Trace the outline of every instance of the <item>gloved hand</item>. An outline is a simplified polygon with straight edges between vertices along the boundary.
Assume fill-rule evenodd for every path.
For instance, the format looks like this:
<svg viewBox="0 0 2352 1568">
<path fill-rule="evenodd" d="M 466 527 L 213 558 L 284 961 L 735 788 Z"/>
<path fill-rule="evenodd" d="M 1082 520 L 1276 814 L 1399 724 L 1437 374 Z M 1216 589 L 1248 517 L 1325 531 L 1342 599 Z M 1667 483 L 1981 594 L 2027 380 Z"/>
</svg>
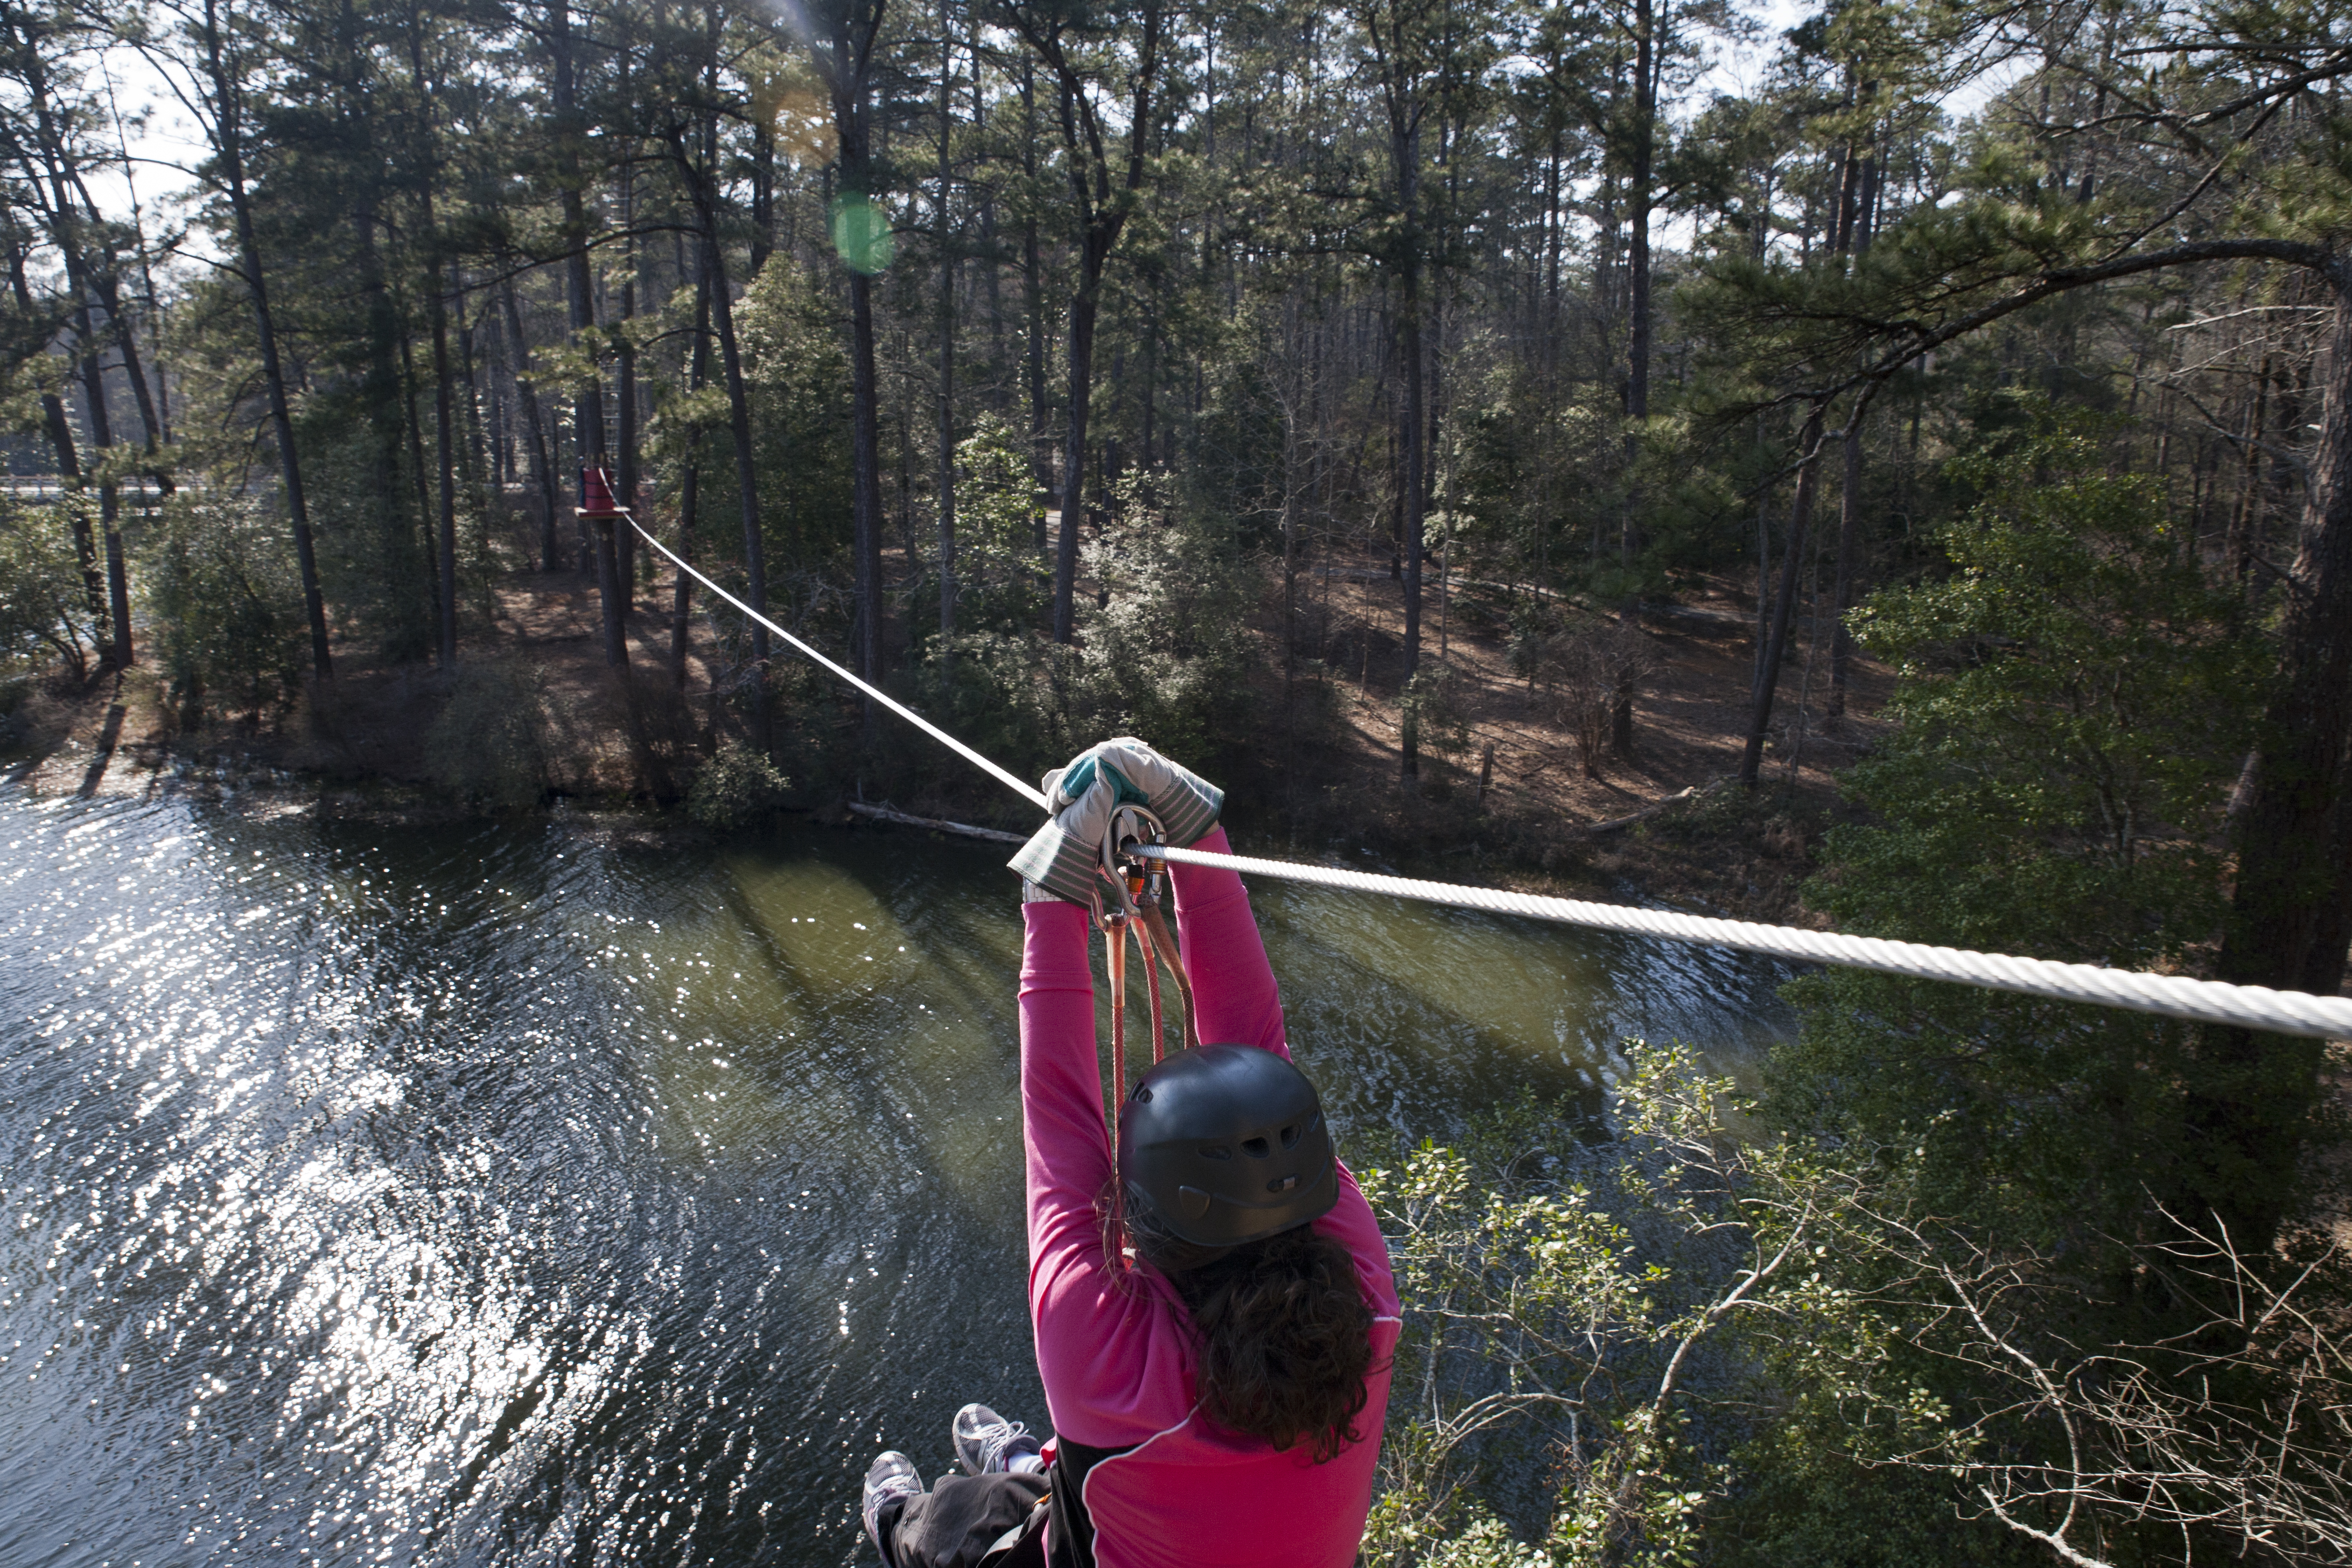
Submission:
<svg viewBox="0 0 2352 1568">
<path fill-rule="evenodd" d="M 1052 895 L 1087 905 L 1102 881 L 1097 872 L 1103 838 L 1119 805 L 1142 805 L 1161 820 L 1171 846 L 1188 847 L 1214 827 L 1223 799 L 1223 792 L 1134 738 L 1118 738 L 1087 749 L 1066 767 L 1048 773 L 1041 782 L 1053 816 L 1008 863 L 1030 884 Z"/>
</svg>

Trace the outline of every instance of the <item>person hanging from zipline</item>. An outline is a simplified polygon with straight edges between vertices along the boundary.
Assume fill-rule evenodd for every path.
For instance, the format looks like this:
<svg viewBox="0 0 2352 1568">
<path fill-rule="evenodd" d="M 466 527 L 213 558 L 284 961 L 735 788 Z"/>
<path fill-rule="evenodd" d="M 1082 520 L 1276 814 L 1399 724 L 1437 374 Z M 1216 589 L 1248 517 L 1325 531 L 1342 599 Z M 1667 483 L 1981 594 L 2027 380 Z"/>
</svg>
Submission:
<svg viewBox="0 0 2352 1568">
<path fill-rule="evenodd" d="M 1111 896 L 1103 847 L 1123 806 L 1145 806 L 1173 845 L 1225 851 L 1221 793 L 1139 742 L 1122 738 L 1093 748 L 1044 781 L 1054 816 L 1010 863 L 1024 877 L 1021 1054 L 1032 1320 L 1053 1436 L 1043 1443 L 982 1404 L 958 1412 L 951 1431 L 961 1469 L 929 1490 L 906 1456 L 886 1451 L 866 1474 L 861 1515 L 887 1568 L 1344 1568 L 1355 1560 L 1369 1510 L 1400 1318 L 1390 1259 L 1369 1204 L 1333 1149 L 1316 1089 L 1289 1060 L 1279 994 L 1239 875 L 1222 868 L 1172 868 L 1178 932 L 1199 1042 L 1150 1068 L 1116 1106 L 1116 1139 L 1104 1125 L 1088 931 Z"/>
</svg>

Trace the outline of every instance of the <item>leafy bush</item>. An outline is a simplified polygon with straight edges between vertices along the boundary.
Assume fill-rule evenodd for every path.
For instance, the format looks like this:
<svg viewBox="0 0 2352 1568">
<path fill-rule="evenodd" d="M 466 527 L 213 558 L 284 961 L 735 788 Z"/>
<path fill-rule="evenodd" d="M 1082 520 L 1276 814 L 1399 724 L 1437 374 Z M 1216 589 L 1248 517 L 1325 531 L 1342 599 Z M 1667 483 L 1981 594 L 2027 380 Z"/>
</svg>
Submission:
<svg viewBox="0 0 2352 1568">
<path fill-rule="evenodd" d="M 2192 1227 L 2154 1225 L 2119 1242 L 2126 1277 L 2159 1279 L 2175 1309 L 2168 1322 L 2117 1321 L 2098 1339 L 2078 1334 L 2080 1282 L 2064 1254 L 1957 1219 L 1937 1205 L 1934 1159 L 1921 1146 L 1857 1146 L 1770 1135 L 1688 1049 L 1629 1043 L 1606 1137 L 1578 1136 L 1591 1121 L 1530 1100 L 1479 1116 L 1453 1146 L 1376 1147 L 1361 1179 L 1389 1242 L 1403 1310 L 1378 1496 L 1363 1547 L 1375 1568 L 1589 1568 L 1630 1563 L 1923 1568 L 1949 1561 L 1998 1565 L 2241 1559 L 2253 1548 L 2314 1562 L 2345 1538 L 2352 1467 L 2352 1350 L 2337 1333 L 2348 1291 L 2340 1268 L 2277 1277 Z"/>
<path fill-rule="evenodd" d="M 824 279 L 786 251 L 762 267 L 736 310 L 754 436 L 757 486 L 772 594 L 779 593 L 788 574 L 847 563 L 853 516 L 850 378 L 837 302 Z M 700 463 L 699 528 L 722 556 L 740 551 L 740 498 L 726 431 L 726 403 L 714 353 L 711 380 L 698 402 L 678 411 L 710 433 L 698 447 Z"/>
<path fill-rule="evenodd" d="M 1034 547 L 1034 472 L 1018 434 L 1003 419 L 986 414 L 957 450 L 961 475 L 957 491 L 958 581 L 956 624 L 959 633 L 1020 634 L 1042 627 L 1050 601 L 1048 571 Z M 918 585 L 919 604 L 936 602 L 936 582 L 927 593 Z"/>
<path fill-rule="evenodd" d="M 276 519 L 254 501 L 216 491 L 182 491 L 165 501 L 142 557 L 142 576 L 159 664 L 190 721 L 199 717 L 207 699 L 224 708 L 231 700 L 256 713 L 292 697 L 308 656 L 306 614 L 293 558 Z"/>
<path fill-rule="evenodd" d="M 2193 967 L 2227 916 L 2219 827 L 2260 706 L 2260 649 L 2245 633 L 2235 584 L 2210 584 L 2172 535 L 2154 481 L 2109 472 L 2102 450 L 2079 434 L 2049 430 L 1980 473 L 1991 499 L 1939 535 L 1949 574 L 1874 596 L 1853 617 L 1863 646 L 1897 666 L 1894 731 L 1844 782 L 1872 820 L 1832 830 L 1806 899 L 1844 931 L 2134 969 Z M 2207 1150 L 2188 1120 L 2193 1095 L 2272 1093 L 2263 1083 L 2221 1083 L 2189 1026 L 2129 1014 L 1843 970 L 1807 978 L 1792 989 L 1805 1028 L 1774 1060 L 1773 1108 L 1789 1124 L 1878 1142 L 1925 1142 L 1957 1213 L 2008 1215 L 2003 1230 L 2045 1242 L 2070 1236 L 2088 1269 L 2105 1248 L 2095 1237 L 2133 1234 L 2154 1197 L 2196 1216 L 2252 1175 L 2202 1168 Z M 2273 1041 L 2263 1059 L 2284 1064 L 2296 1047 Z"/>
<path fill-rule="evenodd" d="M 1021 771 L 1041 772 L 1071 731 L 1065 714 L 1057 711 L 1055 692 L 1067 688 L 1066 673 L 1081 662 L 1075 650 L 1060 647 L 1032 632 L 996 631 L 967 632 L 943 643 L 934 637 L 924 665 L 915 672 L 915 696 L 927 711 L 945 713 L 947 727 L 982 752 Z"/>
<path fill-rule="evenodd" d="M 1458 760 L 1470 745 L 1471 727 L 1458 702 L 1456 688 L 1459 677 L 1448 662 L 1426 661 L 1406 682 L 1400 700 L 1402 744 L 1408 752 L 1424 752 L 1450 763 Z"/>
<path fill-rule="evenodd" d="M 1365 1562 L 1392 1568 L 1566 1568 L 1578 1564 L 1692 1562 L 1703 1510 L 1720 1495 L 1723 1479 L 1689 1432 L 1695 1412 L 1730 1406 L 1751 1393 L 1735 1306 L 1761 1280 L 1742 1287 L 1746 1247 L 1725 1247 L 1724 1232 L 1750 1226 L 1778 1243 L 1773 1212 L 1746 1207 L 1737 1153 L 1716 1146 L 1716 1101 L 1729 1087 L 1705 1075 L 1688 1051 L 1627 1043 L 1633 1068 L 1619 1094 L 1623 1136 L 1593 1142 L 1591 1121 L 1529 1099 L 1479 1118 L 1456 1145 L 1385 1150 L 1361 1180 L 1388 1237 L 1403 1308 L 1381 1496 L 1365 1542 Z M 1499 1521 L 1507 1515 L 1533 1538 L 1523 1544 Z"/>
<path fill-rule="evenodd" d="M 1244 732 L 1253 702 L 1250 677 L 1255 647 L 1245 618 L 1262 585 L 1256 564 L 1214 526 L 1160 518 L 1148 510 L 1132 480 L 1121 487 L 1125 503 L 1102 537 L 1083 546 L 1082 574 L 1100 584 L 1101 602 L 1080 617 L 1081 638 L 1074 645 L 1057 645 L 1027 629 L 975 629 L 942 645 L 934 637 L 911 682 L 917 700 L 948 716 L 956 732 L 1014 769 L 1035 772 L 1095 742 L 1118 733 L 1148 736 L 1158 748 L 1190 765 L 1210 766 L 1232 736 Z M 915 765 L 935 765 L 938 759 L 924 752 Z"/>
<path fill-rule="evenodd" d="M 435 611 L 436 561 L 427 543 L 437 529 L 437 510 L 420 520 L 419 495 L 399 447 L 381 439 L 380 428 L 361 416 L 352 398 L 330 396 L 312 406 L 303 423 L 304 483 L 309 499 L 323 593 L 346 624 L 342 636 L 362 638 L 389 662 L 422 662 L 431 658 L 438 642 Z"/>
<path fill-rule="evenodd" d="M 78 678 L 86 674 L 89 658 L 98 651 L 98 630 L 70 534 L 75 509 L 87 509 L 87 498 L 69 495 L 54 503 L 27 503 L 12 493 L 0 493 L 0 671 L 27 668 L 53 658 L 64 659 Z"/>
<path fill-rule="evenodd" d="M 688 791 L 688 814 L 695 821 L 711 828 L 730 829 L 752 826 L 768 818 L 784 804 L 790 785 L 789 781 L 764 754 L 740 742 L 729 739 L 697 772 Z"/>
<path fill-rule="evenodd" d="M 498 811 L 520 812 L 539 805 L 548 787 L 551 757 L 550 727 L 541 678 L 535 668 L 520 660 L 491 660 L 460 666 L 453 680 L 449 699 L 425 735 L 426 769 L 443 788 L 472 803 Z"/>
<path fill-rule="evenodd" d="M 1240 731 L 1253 701 L 1248 681 L 1255 648 L 1244 620 L 1263 585 L 1257 567 L 1219 524 L 1202 518 L 1160 519 L 1146 504 L 1139 477 L 1129 475 L 1120 485 L 1115 521 L 1084 549 L 1084 571 L 1100 584 L 1105 601 L 1087 623 L 1075 707 L 1087 741 L 1122 732 L 1141 735 L 1172 756 L 1196 761 L 1213 757 L 1223 741 Z"/>
</svg>

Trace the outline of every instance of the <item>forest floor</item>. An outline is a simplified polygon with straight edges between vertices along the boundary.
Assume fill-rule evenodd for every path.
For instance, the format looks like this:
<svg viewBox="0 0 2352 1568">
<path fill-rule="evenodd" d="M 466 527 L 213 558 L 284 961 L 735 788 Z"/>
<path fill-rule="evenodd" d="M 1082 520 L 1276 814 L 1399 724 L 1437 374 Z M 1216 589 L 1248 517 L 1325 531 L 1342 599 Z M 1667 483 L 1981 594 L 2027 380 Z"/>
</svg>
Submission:
<svg viewBox="0 0 2352 1568">
<path fill-rule="evenodd" d="M 1836 778 L 1887 731 L 1876 715 L 1893 689 L 1892 671 L 1857 655 L 1851 665 L 1846 717 L 1827 718 L 1827 637 L 1817 658 L 1801 623 L 1783 675 L 1759 791 L 1750 798 L 1732 784 L 1745 744 L 1755 643 L 1754 601 L 1743 584 L 1692 574 L 1676 581 L 1673 605 L 1643 605 L 1641 628 L 1656 665 L 1637 702 L 1632 754 L 1602 753 L 1597 777 L 1589 776 L 1556 693 L 1513 672 L 1499 593 L 1441 593 L 1431 572 L 1423 629 L 1425 652 L 1443 655 L 1456 673 L 1451 699 L 1467 723 L 1468 745 L 1452 758 L 1424 758 L 1419 790 L 1401 790 L 1402 590 L 1381 563 L 1374 567 L 1301 574 L 1302 622 L 1335 690 L 1344 737 L 1310 772 L 1327 795 L 1364 825 L 1363 836 L 1393 853 L 1473 857 L 1496 872 L 1533 871 L 1570 883 L 1628 884 L 1652 896 L 1754 919 L 1802 919 L 1797 887 L 1812 868 L 1821 829 L 1850 812 L 1840 801 Z M 1570 625 L 1597 627 L 1612 617 L 1571 605 Z M 1329 809 L 1313 827 L 1349 837 Z M 1489 745 L 1494 756 L 1486 787 L 1477 784 Z M 1279 591 L 1267 617 L 1278 626 Z"/>
<path fill-rule="evenodd" d="M 1826 719 L 1827 657 L 1797 626 L 1760 788 L 1752 798 L 1733 787 L 1748 718 L 1755 607 L 1743 584 L 1694 575 L 1676 583 L 1674 605 L 1644 606 L 1642 627 L 1657 664 L 1638 701 L 1632 755 L 1603 755 L 1598 777 L 1588 777 L 1553 693 L 1512 673 L 1496 592 L 1428 580 L 1424 645 L 1456 671 L 1451 700 L 1466 725 L 1466 748 L 1425 759 L 1414 787 L 1400 784 L 1402 590 L 1382 557 L 1320 562 L 1297 580 L 1299 675 L 1282 672 L 1280 582 L 1272 582 L 1256 618 L 1260 726 L 1234 778 L 1234 826 L 1241 837 L 1310 854 L 1345 847 L 1464 878 L 1534 887 L 1602 888 L 1759 920 L 1806 920 L 1799 892 L 1823 826 L 1842 815 L 1835 778 L 1886 728 L 1874 715 L 1893 686 L 1889 670 L 1856 657 L 1845 719 Z M 460 808 L 433 785 L 425 738 L 450 689 L 448 677 L 426 665 L 370 663 L 352 650 L 341 657 L 332 698 L 289 713 L 216 718 L 194 732 L 180 730 L 150 668 L 45 690 L 16 715 L 17 764 L 29 789 L 50 795 L 145 796 L 173 791 L 236 797 L 246 810 L 345 816 L 450 816 Z M 464 659 L 501 658 L 527 667 L 558 727 L 555 786 L 564 795 L 620 806 L 645 791 L 624 721 L 625 695 L 603 666 L 595 586 L 580 574 L 513 571 L 497 584 L 491 621 L 463 647 Z M 690 653 L 681 705 L 669 665 L 668 583 L 641 589 L 629 625 L 637 689 L 687 719 L 709 712 L 710 668 Z M 953 816 L 954 796 L 897 800 L 916 812 Z M 814 802 L 820 820 L 848 821 L 839 802 Z M 1600 616 L 1569 607 L 1570 620 L 1600 625 Z M 1307 731 L 1286 716 L 1313 713 Z"/>
</svg>

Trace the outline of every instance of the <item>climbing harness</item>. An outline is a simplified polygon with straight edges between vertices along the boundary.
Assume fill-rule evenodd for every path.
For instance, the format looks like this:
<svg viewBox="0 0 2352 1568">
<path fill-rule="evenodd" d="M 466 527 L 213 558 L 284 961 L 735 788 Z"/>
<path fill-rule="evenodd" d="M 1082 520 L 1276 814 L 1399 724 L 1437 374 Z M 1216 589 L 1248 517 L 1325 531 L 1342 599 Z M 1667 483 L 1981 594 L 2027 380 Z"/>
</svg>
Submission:
<svg viewBox="0 0 2352 1568">
<path fill-rule="evenodd" d="M 1797 962 L 1853 968 L 2288 1035 L 2352 1040 L 2352 999 L 1950 948 L 1450 884 L 1163 845 L 1153 853 L 1169 863 L 1218 867 L 1258 876 L 1680 942 L 1729 947 Z M 722 600 L 755 619 L 808 658 L 934 738 L 1043 811 L 1048 807 L 1043 792 L 852 672 L 712 582 L 624 512 L 630 524 L 651 546 Z"/>
</svg>

